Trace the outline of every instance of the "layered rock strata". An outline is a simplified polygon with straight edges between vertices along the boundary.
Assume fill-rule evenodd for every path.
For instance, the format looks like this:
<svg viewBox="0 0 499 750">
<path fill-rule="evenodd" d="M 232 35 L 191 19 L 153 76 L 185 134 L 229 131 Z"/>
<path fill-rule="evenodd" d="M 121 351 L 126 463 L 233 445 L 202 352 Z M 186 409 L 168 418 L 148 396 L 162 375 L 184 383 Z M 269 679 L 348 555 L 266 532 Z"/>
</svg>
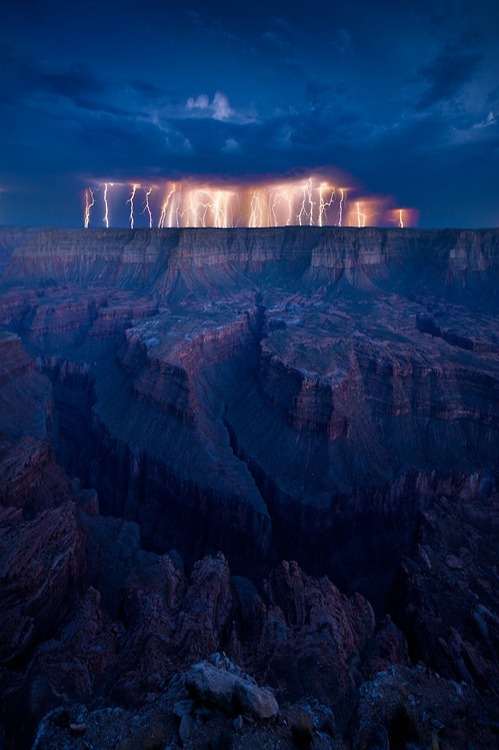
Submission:
<svg viewBox="0 0 499 750">
<path fill-rule="evenodd" d="M 280 557 L 296 556 L 318 573 L 324 568 L 347 580 L 338 557 L 355 562 L 366 547 L 366 535 L 376 538 L 380 581 L 412 543 L 417 511 L 444 486 L 456 493 L 463 472 L 496 471 L 497 417 L 497 232 L 288 228 L 272 230 L 64 231 L 36 234 L 14 253 L 4 283 L 3 325 L 18 332 L 54 383 L 58 433 L 54 439 L 60 460 L 100 493 L 104 510 L 139 522 L 145 542 L 156 549 L 177 548 L 190 559 L 221 547 L 241 572 L 248 573 Z M 356 585 L 362 585 L 362 563 L 354 573 Z"/>
<path fill-rule="evenodd" d="M 167 743 L 177 735 L 174 702 L 193 698 L 167 686 L 175 675 L 220 650 L 261 684 L 268 684 L 291 717 L 306 694 L 327 705 L 307 705 L 317 741 L 328 743 L 324 727 L 335 725 L 342 742 L 362 747 L 388 739 L 404 710 L 412 714 L 422 741 L 430 744 L 432 732 L 464 749 L 466 710 L 474 714 L 471 732 L 480 743 L 492 726 L 497 654 L 494 527 L 499 447 L 498 232 L 286 228 L 273 230 L 1 231 L 0 362 L 0 493 L 3 597 L 1 635 L 4 736 L 10 747 L 29 747 L 41 716 L 60 705 L 85 702 L 68 723 L 57 713 L 56 725 L 85 742 L 79 714 L 104 733 L 102 706 L 123 705 L 115 726 L 150 720 Z M 197 748 L 207 737 L 198 731 L 205 706 L 185 710 L 184 739 Z M 409 697 L 427 688 L 438 704 L 439 727 L 429 721 L 427 702 Z M 137 705 L 158 702 L 170 712 L 165 726 L 152 709 L 135 715 Z M 377 727 L 373 725 L 380 694 L 390 698 Z M 410 664 L 423 662 L 425 677 Z M 377 677 L 393 664 L 389 677 Z"/>
</svg>

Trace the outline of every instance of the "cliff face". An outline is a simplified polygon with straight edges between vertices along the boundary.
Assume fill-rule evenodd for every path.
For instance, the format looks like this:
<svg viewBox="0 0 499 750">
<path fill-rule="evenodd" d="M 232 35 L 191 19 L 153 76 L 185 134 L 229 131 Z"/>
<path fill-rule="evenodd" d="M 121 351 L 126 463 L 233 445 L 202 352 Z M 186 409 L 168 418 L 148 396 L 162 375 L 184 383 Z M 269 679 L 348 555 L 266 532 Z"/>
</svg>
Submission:
<svg viewBox="0 0 499 750">
<path fill-rule="evenodd" d="M 481 282 L 493 289 L 489 272 L 499 269 L 497 231 L 414 230 L 294 227 L 267 229 L 94 230 L 90 231 L 60 230 L 38 233 L 26 242 L 26 237 L 9 237 L 9 251 L 16 242 L 23 245 L 14 252 L 6 277 L 9 282 L 44 281 L 76 283 L 111 283 L 115 286 L 153 289 L 167 294 L 181 280 L 201 283 L 198 269 L 217 269 L 216 275 L 205 279 L 205 283 L 233 285 L 250 276 L 258 285 L 267 271 L 276 282 L 288 275 L 295 279 L 317 280 L 323 277 L 336 282 L 343 275 L 347 284 L 371 287 L 376 279 L 404 280 L 416 286 L 426 280 L 430 285 L 472 289 Z M 416 269 L 420 278 L 415 280 L 412 272 Z"/>
</svg>

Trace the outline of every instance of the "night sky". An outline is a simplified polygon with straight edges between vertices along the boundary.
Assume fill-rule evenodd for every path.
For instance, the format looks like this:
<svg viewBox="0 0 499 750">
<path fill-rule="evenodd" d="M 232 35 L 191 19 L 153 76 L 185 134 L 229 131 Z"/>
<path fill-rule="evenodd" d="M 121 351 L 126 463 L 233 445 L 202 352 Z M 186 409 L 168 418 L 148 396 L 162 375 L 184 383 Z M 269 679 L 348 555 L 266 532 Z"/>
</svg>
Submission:
<svg viewBox="0 0 499 750">
<path fill-rule="evenodd" d="M 191 0 L 184 2 L 134 1 L 7 0 L 0 15 L 0 224 L 82 226 L 82 195 L 86 186 L 105 181 L 147 183 L 194 178 L 213 181 L 252 182 L 317 173 L 336 175 L 340 169 L 367 194 L 393 195 L 395 205 L 419 208 L 421 227 L 478 227 L 499 226 L 499 0 L 400 0 L 351 0 L 347 2 L 255 1 L 249 3 Z"/>
</svg>

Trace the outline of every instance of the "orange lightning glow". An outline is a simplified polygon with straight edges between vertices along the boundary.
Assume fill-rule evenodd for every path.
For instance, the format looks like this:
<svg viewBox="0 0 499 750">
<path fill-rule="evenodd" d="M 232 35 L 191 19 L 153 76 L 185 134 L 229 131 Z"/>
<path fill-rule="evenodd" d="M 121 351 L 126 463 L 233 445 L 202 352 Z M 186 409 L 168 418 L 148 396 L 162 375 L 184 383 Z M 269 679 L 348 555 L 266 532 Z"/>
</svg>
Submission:
<svg viewBox="0 0 499 750">
<path fill-rule="evenodd" d="M 308 199 L 309 207 L 309 222 L 310 226 L 313 226 L 313 216 L 314 208 L 316 204 L 313 200 L 313 187 L 312 178 L 310 178 L 306 190 L 306 194 Z"/>
<path fill-rule="evenodd" d="M 302 185 L 302 200 L 297 217 L 300 226 L 308 220 L 309 225 L 313 227 L 313 214 L 315 203 L 313 200 L 313 185 L 312 178 L 310 178 L 306 183 Z"/>
<path fill-rule="evenodd" d="M 234 192 L 226 190 L 217 190 L 214 195 L 212 211 L 214 216 L 214 227 L 226 228 L 232 225 L 232 219 L 230 209 L 231 202 L 235 195 Z"/>
<path fill-rule="evenodd" d="M 271 201 L 270 210 L 272 218 L 272 225 L 278 227 L 280 220 L 278 215 L 282 215 L 282 207 L 287 205 L 287 210 L 285 210 L 285 218 L 281 219 L 282 223 L 287 226 L 291 225 L 293 208 L 293 199 L 290 190 L 285 186 L 279 186 L 271 190 Z"/>
<path fill-rule="evenodd" d="M 187 208 L 177 211 L 180 220 L 184 226 L 225 228 L 233 226 L 234 221 L 232 205 L 237 196 L 235 190 L 219 189 L 204 186 L 186 190 L 187 200 Z"/>
<path fill-rule="evenodd" d="M 177 206 L 175 210 L 176 222 L 176 226 L 179 227 L 180 225 L 180 210 L 179 208 L 181 203 L 182 197 L 181 190 L 177 195 Z M 169 222 L 169 226 L 172 227 L 173 223 L 174 199 L 172 201 L 169 212 L 169 216 L 168 220 Z"/>
<path fill-rule="evenodd" d="M 360 207 L 360 202 L 357 202 L 356 205 L 357 221 L 357 225 L 360 229 L 360 227 L 365 227 L 366 221 L 366 217 L 365 213 L 362 213 Z"/>
<path fill-rule="evenodd" d="M 351 204 L 349 209 L 346 213 L 346 225 L 355 226 L 362 228 L 369 226 L 381 226 L 386 225 L 391 222 L 391 213 L 389 209 L 389 199 L 385 197 L 364 196 L 353 204 Z"/>
<path fill-rule="evenodd" d="M 112 183 L 104 180 L 85 190 L 83 223 L 86 229 L 90 226 L 91 210 L 96 201 L 97 190 L 102 189 L 104 208 L 104 226 L 110 227 L 110 188 L 113 187 L 113 220 L 117 225 L 116 212 L 120 215 L 118 201 L 121 194 L 121 215 L 124 222 L 124 205 L 128 209 L 127 222 L 131 229 L 139 225 L 163 229 L 176 227 L 223 228 L 242 226 L 251 227 L 306 226 L 353 226 L 357 227 L 397 225 L 401 228 L 417 225 L 418 213 L 412 208 L 394 208 L 394 202 L 389 196 L 369 195 L 350 182 L 345 185 L 345 175 L 341 176 L 343 188 L 329 179 L 312 175 L 306 178 L 271 180 L 266 182 L 221 184 L 196 181 L 191 178 L 176 183 L 164 181 L 141 188 L 140 181 Z M 138 216 L 135 202 L 139 188 L 144 190 L 143 208 Z"/>
<path fill-rule="evenodd" d="M 263 218 L 263 209 L 261 203 L 261 198 L 260 191 L 254 191 L 251 200 L 250 208 L 250 212 L 249 227 L 255 228 L 263 226 L 264 219 Z"/>
<path fill-rule="evenodd" d="M 189 192 L 189 203 L 188 216 L 190 216 L 191 225 L 195 227 L 199 226 L 205 228 L 206 226 L 207 215 L 210 207 L 210 202 L 204 189 L 196 189 Z"/>
<path fill-rule="evenodd" d="M 176 186 L 174 183 L 172 189 L 170 189 L 165 198 L 162 205 L 160 217 L 158 223 L 158 228 L 172 227 L 173 223 L 174 197 L 176 193 Z"/>
<path fill-rule="evenodd" d="M 321 182 L 319 189 L 319 214 L 318 223 L 321 228 L 327 220 L 327 208 L 331 207 L 333 201 L 335 196 L 335 192 L 334 187 L 330 188 L 326 182 Z M 329 201 L 326 201 L 324 197 L 324 191 L 328 190 L 327 191 L 331 190 Z"/>
<path fill-rule="evenodd" d="M 407 226 L 416 226 L 418 218 L 418 213 L 416 210 L 408 208 L 398 208 L 390 211 L 389 214 L 389 221 L 400 228 L 404 228 Z"/>
</svg>

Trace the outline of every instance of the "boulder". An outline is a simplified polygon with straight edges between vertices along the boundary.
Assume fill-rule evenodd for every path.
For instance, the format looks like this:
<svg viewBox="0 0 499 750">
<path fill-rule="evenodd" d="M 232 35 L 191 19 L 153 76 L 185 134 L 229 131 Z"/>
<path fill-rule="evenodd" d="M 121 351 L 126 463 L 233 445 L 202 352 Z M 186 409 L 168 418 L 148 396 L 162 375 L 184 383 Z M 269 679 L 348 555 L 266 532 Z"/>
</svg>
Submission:
<svg viewBox="0 0 499 750">
<path fill-rule="evenodd" d="M 236 715 L 240 713 L 247 714 L 256 719 L 267 719 L 274 718 L 279 710 L 278 704 L 270 690 L 259 687 L 253 679 L 243 672 L 225 657 L 218 653 L 208 659 L 193 666 L 186 674 L 186 685 L 200 700 L 212 703 L 227 713 Z"/>
</svg>

